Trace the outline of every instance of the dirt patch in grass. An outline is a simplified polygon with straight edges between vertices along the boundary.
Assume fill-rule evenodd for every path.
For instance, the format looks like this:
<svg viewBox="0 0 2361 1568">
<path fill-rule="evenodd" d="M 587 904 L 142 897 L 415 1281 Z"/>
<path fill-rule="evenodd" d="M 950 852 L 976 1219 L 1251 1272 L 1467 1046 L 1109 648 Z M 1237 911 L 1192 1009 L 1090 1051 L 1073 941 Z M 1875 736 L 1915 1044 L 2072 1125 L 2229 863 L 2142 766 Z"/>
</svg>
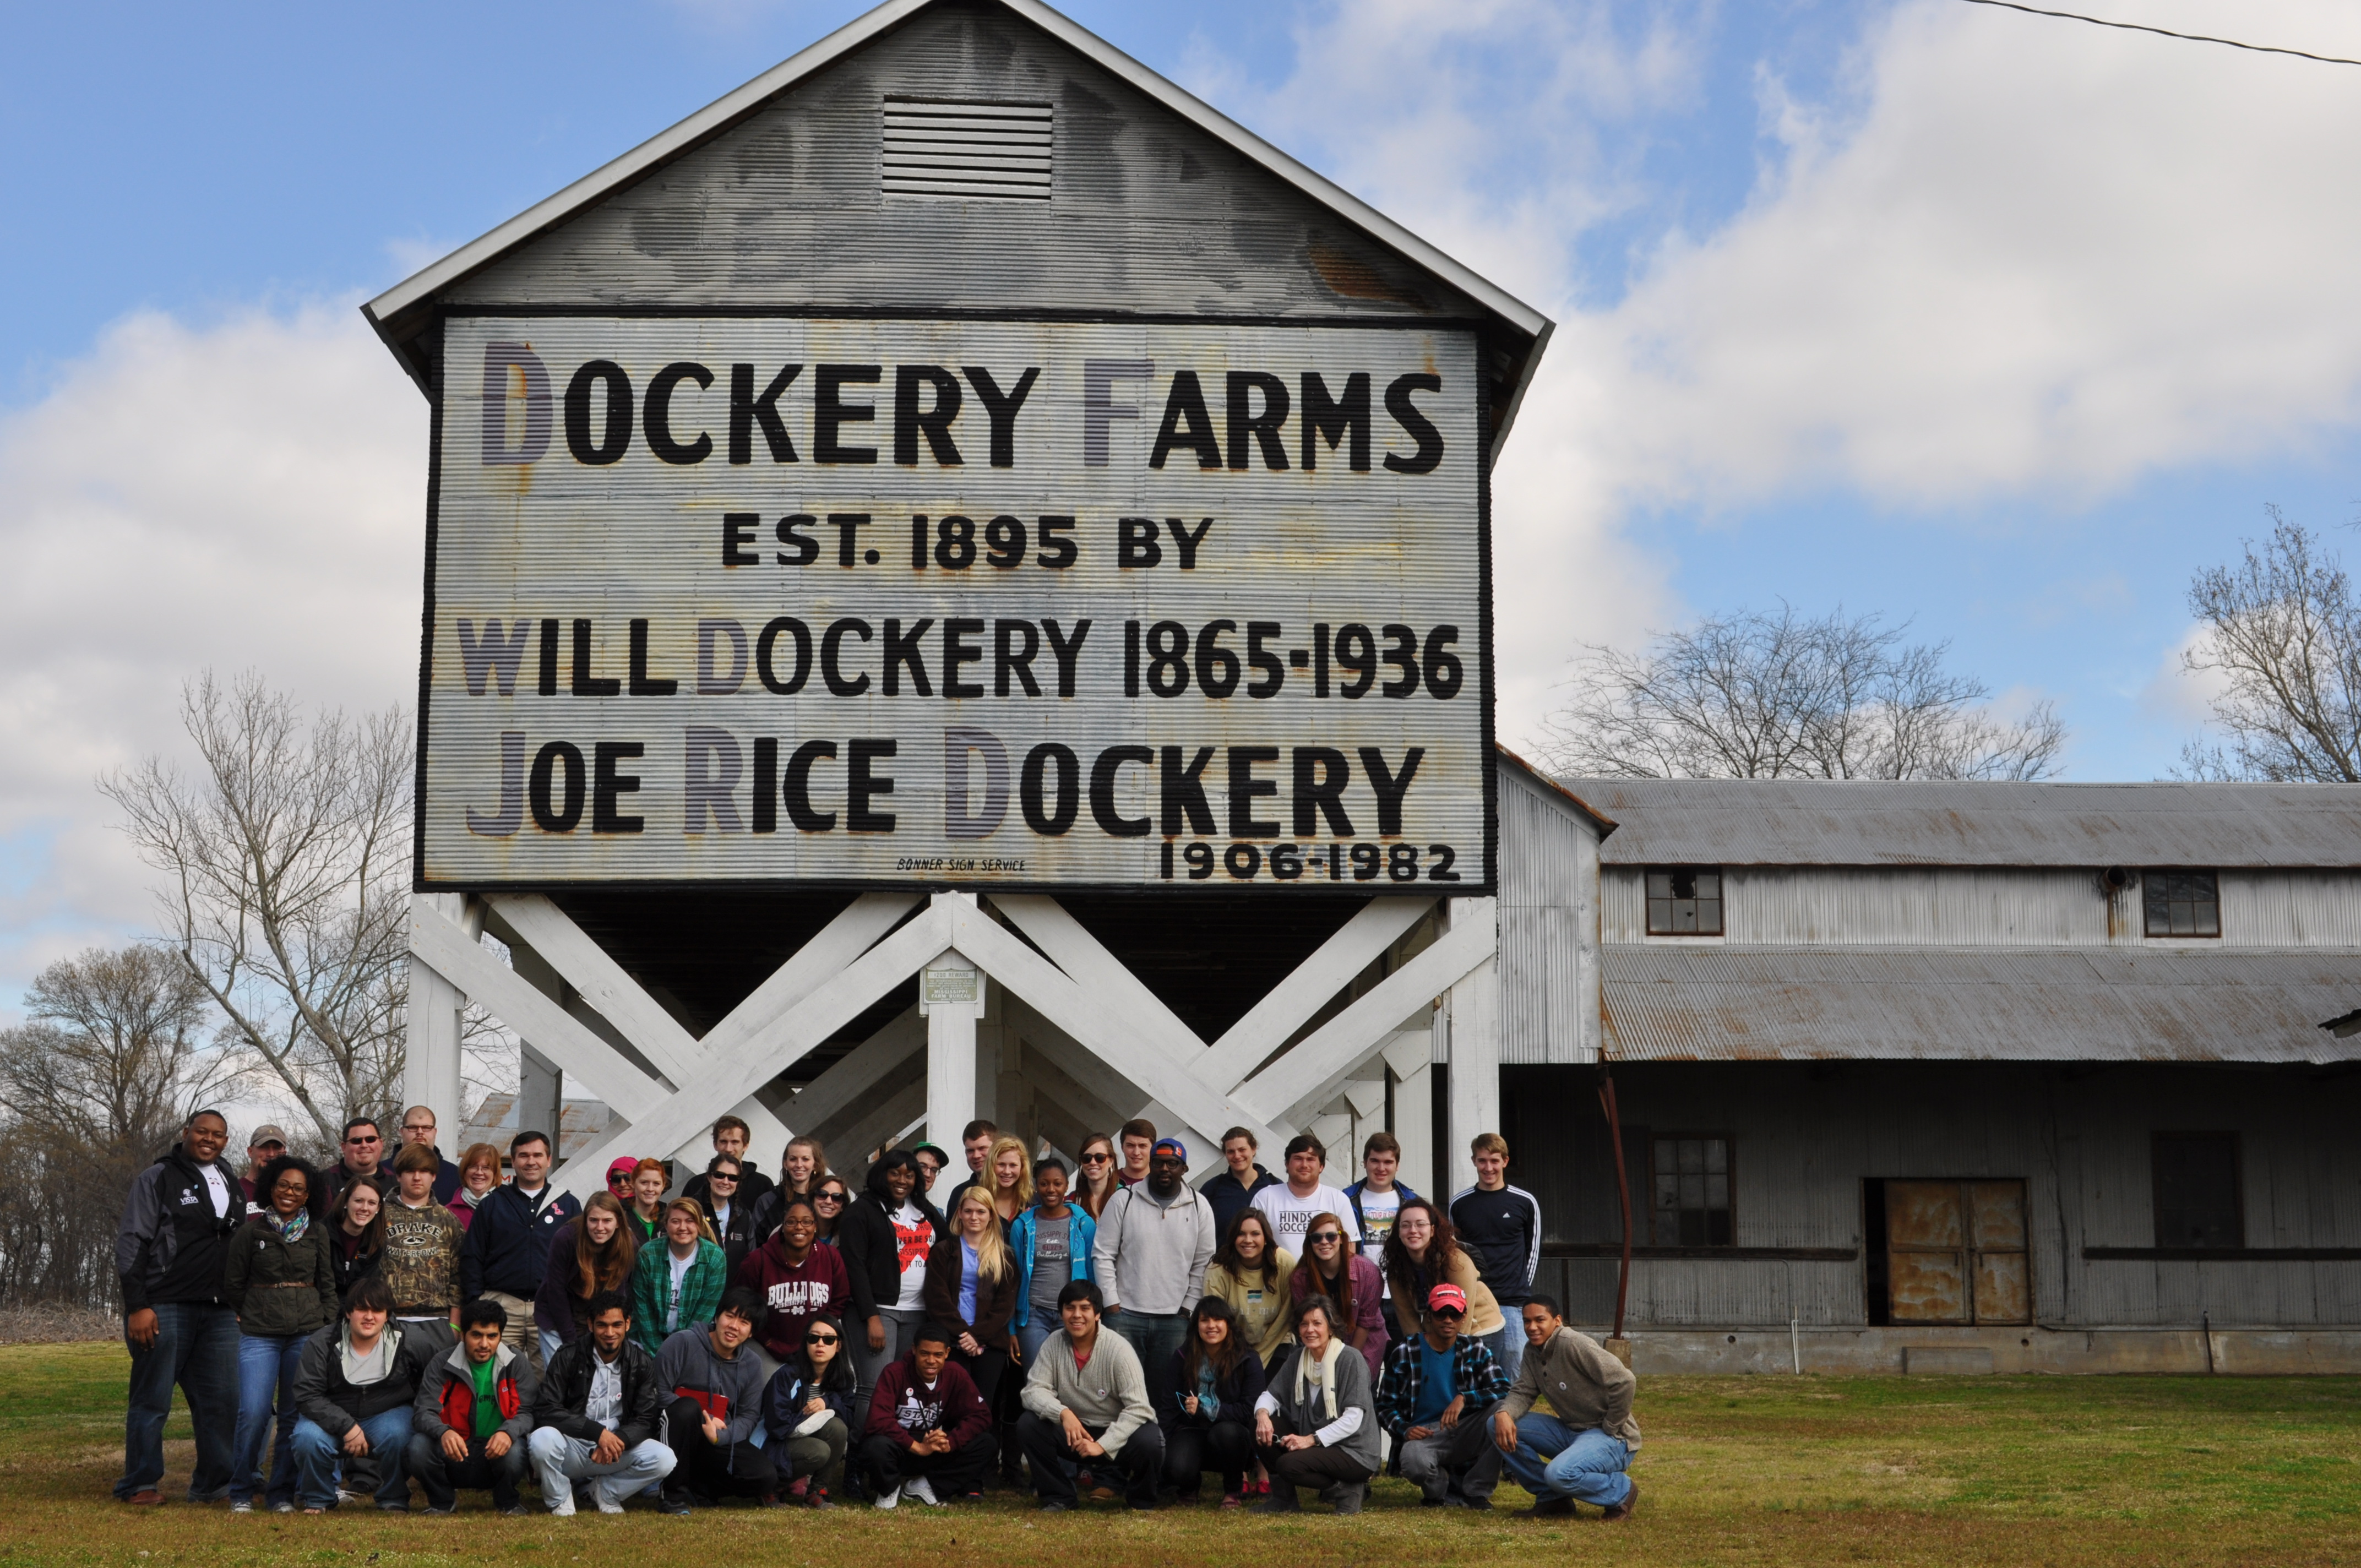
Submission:
<svg viewBox="0 0 2361 1568">
<path fill-rule="evenodd" d="M 1199 1510 L 1136 1515 L 1104 1508 L 1044 1520 L 1023 1499 L 998 1491 L 971 1508 L 772 1512 L 729 1506 L 677 1521 L 637 1510 L 622 1518 L 500 1519 L 474 1494 L 456 1519 L 348 1511 L 316 1519 L 179 1504 L 137 1514 L 108 1500 L 119 1466 L 125 1355 L 118 1343 L 0 1348 L 0 1474 L 6 1475 L 0 1562 L 202 1568 L 224 1562 L 386 1568 L 485 1563 L 627 1568 L 681 1559 L 792 1568 L 864 1568 L 906 1561 L 1126 1563 L 1334 1568 L 1374 1563 L 1563 1565 L 1570 1554 L 1611 1563 L 2348 1563 L 2361 1557 L 2361 1380 L 2186 1378 L 1652 1378 L 1642 1385 L 1640 1516 L 1628 1523 L 1519 1521 L 1525 1495 L 1505 1482 L 1490 1515 L 1422 1510 L 1400 1483 L 1383 1483 L 1360 1519 L 1335 1519 L 1321 1508 L 1275 1520 Z M 184 1487 L 191 1453 L 184 1415 L 169 1431 L 167 1497 Z"/>
</svg>

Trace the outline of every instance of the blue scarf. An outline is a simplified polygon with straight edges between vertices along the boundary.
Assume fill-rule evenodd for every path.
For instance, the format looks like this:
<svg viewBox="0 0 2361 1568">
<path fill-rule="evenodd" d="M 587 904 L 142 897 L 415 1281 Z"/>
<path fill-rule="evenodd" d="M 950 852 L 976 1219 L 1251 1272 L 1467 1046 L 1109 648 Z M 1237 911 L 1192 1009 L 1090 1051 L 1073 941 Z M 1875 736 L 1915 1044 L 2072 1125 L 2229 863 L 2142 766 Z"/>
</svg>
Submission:
<svg viewBox="0 0 2361 1568">
<path fill-rule="evenodd" d="M 274 1211 L 266 1210 L 263 1217 L 287 1244 L 291 1245 L 298 1241 L 307 1233 L 312 1217 L 307 1208 L 299 1210 L 291 1219 L 282 1221 Z"/>
</svg>

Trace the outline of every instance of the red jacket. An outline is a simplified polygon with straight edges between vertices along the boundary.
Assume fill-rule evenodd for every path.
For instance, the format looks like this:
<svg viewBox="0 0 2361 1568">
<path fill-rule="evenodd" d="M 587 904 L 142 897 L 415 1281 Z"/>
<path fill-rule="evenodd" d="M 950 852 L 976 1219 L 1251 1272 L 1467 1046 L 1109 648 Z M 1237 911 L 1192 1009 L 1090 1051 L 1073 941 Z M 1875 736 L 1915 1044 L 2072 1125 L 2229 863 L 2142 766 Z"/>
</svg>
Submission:
<svg viewBox="0 0 2361 1568">
<path fill-rule="evenodd" d="M 802 1265 L 789 1265 L 783 1242 L 775 1235 L 741 1260 L 734 1277 L 735 1285 L 756 1291 L 767 1309 L 760 1342 L 774 1358 L 791 1361 L 801 1350 L 805 1328 L 811 1318 L 824 1313 L 849 1323 L 851 1283 L 841 1255 L 836 1247 L 815 1244 Z"/>
<path fill-rule="evenodd" d="M 955 1452 L 989 1430 L 991 1415 L 970 1376 L 957 1365 L 947 1362 L 932 1389 L 918 1383 L 913 1357 L 906 1356 L 882 1370 L 870 1409 L 866 1435 L 888 1437 L 898 1447 L 908 1448 L 915 1438 L 939 1429 L 948 1429 Z"/>
</svg>

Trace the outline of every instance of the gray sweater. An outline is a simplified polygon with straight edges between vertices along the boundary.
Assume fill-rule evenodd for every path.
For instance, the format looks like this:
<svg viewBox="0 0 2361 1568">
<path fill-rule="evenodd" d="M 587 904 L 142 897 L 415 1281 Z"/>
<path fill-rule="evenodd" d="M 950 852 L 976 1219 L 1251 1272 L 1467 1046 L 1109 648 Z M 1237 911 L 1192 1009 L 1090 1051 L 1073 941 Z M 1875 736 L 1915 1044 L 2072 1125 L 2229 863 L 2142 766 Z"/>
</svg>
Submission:
<svg viewBox="0 0 2361 1568">
<path fill-rule="evenodd" d="M 1512 1421 L 1530 1412 L 1537 1399 L 1545 1402 L 1562 1423 L 1577 1431 L 1598 1429 L 1637 1451 L 1642 1438 L 1631 1412 L 1636 1388 L 1636 1376 L 1596 1342 L 1572 1329 L 1561 1328 L 1543 1346 L 1527 1349 L 1517 1377 L 1501 1409 Z"/>
<path fill-rule="evenodd" d="M 1087 1366 L 1078 1368 L 1071 1339 L 1063 1330 L 1049 1335 L 1037 1354 L 1021 1396 L 1025 1409 L 1053 1422 L 1070 1409 L 1087 1428 L 1103 1429 L 1098 1441 L 1111 1453 L 1118 1453 L 1133 1432 L 1155 1419 L 1137 1351 L 1120 1336 L 1102 1325 Z"/>
<path fill-rule="evenodd" d="M 1336 1420 L 1341 1422 L 1352 1409 L 1360 1411 L 1357 1429 L 1329 1445 L 1356 1459 L 1373 1475 L 1382 1463 L 1379 1427 L 1367 1359 L 1348 1345 L 1333 1360 L 1331 1376 L 1335 1379 Z M 1268 1409 L 1281 1432 L 1317 1435 L 1332 1424 L 1323 1397 L 1316 1389 L 1300 1405 L 1296 1398 L 1296 1362 L 1304 1353 L 1299 1345 L 1279 1361 L 1256 1408 Z"/>
<path fill-rule="evenodd" d="M 1203 1293 L 1204 1274 L 1214 1249 L 1216 1226 L 1210 1202 L 1184 1183 L 1169 1204 L 1161 1202 L 1142 1183 L 1118 1190 L 1098 1218 L 1093 1252 L 1097 1276 L 1109 1312 L 1120 1308 L 1134 1311 L 1166 1314 L 1191 1311 Z"/>
</svg>

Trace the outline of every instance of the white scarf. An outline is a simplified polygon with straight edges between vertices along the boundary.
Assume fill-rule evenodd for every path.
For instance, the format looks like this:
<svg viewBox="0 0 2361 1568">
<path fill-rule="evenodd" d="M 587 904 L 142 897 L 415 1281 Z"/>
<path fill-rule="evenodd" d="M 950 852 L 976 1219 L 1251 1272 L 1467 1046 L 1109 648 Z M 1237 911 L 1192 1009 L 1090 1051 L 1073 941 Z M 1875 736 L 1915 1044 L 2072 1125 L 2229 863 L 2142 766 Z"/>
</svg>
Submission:
<svg viewBox="0 0 2361 1568">
<path fill-rule="evenodd" d="M 1294 1387 L 1294 1402 L 1299 1409 L 1303 1409 L 1316 1386 L 1324 1395 L 1324 1420 L 1318 1424 L 1324 1426 L 1338 1420 L 1337 1394 L 1335 1368 L 1341 1351 L 1346 1348 L 1342 1336 L 1332 1334 L 1325 1349 L 1318 1358 L 1319 1372 L 1316 1379 L 1306 1376 L 1312 1357 L 1300 1349 L 1296 1358 L 1296 1372 Z"/>
</svg>

